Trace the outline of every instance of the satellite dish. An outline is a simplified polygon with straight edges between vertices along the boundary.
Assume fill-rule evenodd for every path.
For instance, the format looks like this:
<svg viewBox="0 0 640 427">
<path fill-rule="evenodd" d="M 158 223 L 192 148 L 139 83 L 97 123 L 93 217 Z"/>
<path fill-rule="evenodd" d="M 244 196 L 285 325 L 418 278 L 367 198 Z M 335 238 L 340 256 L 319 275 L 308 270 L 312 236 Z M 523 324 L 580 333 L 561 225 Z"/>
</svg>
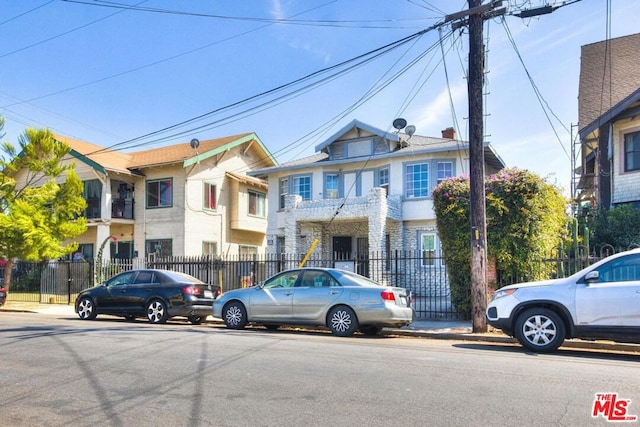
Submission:
<svg viewBox="0 0 640 427">
<path fill-rule="evenodd" d="M 198 150 L 197 149 L 199 145 L 199 140 L 195 138 L 190 141 L 190 145 L 194 150 Z"/>
<path fill-rule="evenodd" d="M 404 119 L 402 118 L 398 118 L 393 121 L 393 127 L 398 130 L 400 130 L 406 127 L 407 123 L 408 122 Z"/>
<path fill-rule="evenodd" d="M 405 132 L 410 137 L 415 133 L 416 129 L 417 128 L 413 125 L 410 125 L 406 127 Z"/>
</svg>

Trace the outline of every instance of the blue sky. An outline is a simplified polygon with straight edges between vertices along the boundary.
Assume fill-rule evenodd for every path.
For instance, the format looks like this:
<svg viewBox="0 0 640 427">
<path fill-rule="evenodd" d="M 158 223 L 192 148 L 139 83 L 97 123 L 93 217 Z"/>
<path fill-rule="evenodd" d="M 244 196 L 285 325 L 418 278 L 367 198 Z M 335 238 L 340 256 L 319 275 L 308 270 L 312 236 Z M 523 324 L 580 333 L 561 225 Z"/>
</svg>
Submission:
<svg viewBox="0 0 640 427">
<path fill-rule="evenodd" d="M 442 22 L 444 16 L 467 8 L 466 0 L 254 0 L 232 1 L 208 0 L 120 0 L 112 2 L 89 0 L 0 0 L 0 113 L 6 120 L 4 140 L 15 143 L 26 127 L 40 127 L 103 146 L 129 150 L 255 132 L 280 162 L 312 154 L 315 147 L 354 118 L 389 132 L 396 117 L 404 117 L 423 136 L 438 136 L 445 127 L 456 126 L 460 139 L 467 139 L 467 99 L 466 95 L 467 33 L 446 26 L 409 37 Z M 486 136 L 508 166 L 529 169 L 568 189 L 570 180 L 571 128 L 578 121 L 578 80 L 581 45 L 639 32 L 640 0 L 593 0 L 550 2 L 555 5 L 568 4 L 547 15 L 526 19 L 510 15 L 522 9 L 542 6 L 542 0 L 505 1 L 509 14 L 485 23 L 487 49 Z M 390 49 L 362 63 L 331 67 L 388 45 Z M 311 76 L 295 86 L 284 86 L 306 76 Z M 141 10 L 104 5 L 129 5 Z M 531 80 L 543 99 L 537 99 Z M 390 45 L 407 37 L 405 44 Z"/>
</svg>

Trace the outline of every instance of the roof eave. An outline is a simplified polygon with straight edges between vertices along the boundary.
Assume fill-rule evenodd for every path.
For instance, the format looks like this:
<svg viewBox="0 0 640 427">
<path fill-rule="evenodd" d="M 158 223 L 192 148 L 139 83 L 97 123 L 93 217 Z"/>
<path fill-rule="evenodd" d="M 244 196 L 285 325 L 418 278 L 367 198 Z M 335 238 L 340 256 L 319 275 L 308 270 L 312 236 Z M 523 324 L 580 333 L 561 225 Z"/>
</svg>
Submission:
<svg viewBox="0 0 640 427">
<path fill-rule="evenodd" d="M 631 106 L 634 103 L 640 101 L 640 88 L 632 93 L 613 107 L 584 127 L 578 131 L 580 139 L 584 139 L 590 134 L 604 124 L 613 120 L 625 110 Z"/>
<path fill-rule="evenodd" d="M 386 132 L 382 130 L 362 122 L 356 119 L 354 119 L 349 123 L 342 128 L 337 132 L 320 144 L 315 147 L 315 151 L 319 152 L 331 144 L 350 130 L 356 127 L 364 130 L 375 135 L 388 139 L 395 142 L 399 141 L 398 135 Z"/>
<path fill-rule="evenodd" d="M 182 161 L 183 167 L 187 167 L 226 151 L 230 149 L 251 141 L 257 143 L 260 148 L 264 153 L 266 157 L 264 159 L 268 159 L 273 164 L 277 164 L 277 162 L 270 152 L 255 133 L 251 133 L 221 146 L 216 148 L 189 158 Z"/>
</svg>

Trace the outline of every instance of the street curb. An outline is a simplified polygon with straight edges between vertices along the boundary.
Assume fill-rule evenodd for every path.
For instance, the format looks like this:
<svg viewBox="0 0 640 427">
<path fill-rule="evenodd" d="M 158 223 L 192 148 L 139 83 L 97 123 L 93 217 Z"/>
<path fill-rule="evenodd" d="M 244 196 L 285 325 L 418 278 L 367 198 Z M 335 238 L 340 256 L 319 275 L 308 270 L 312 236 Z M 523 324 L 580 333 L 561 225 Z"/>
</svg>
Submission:
<svg viewBox="0 0 640 427">
<path fill-rule="evenodd" d="M 399 329 L 385 328 L 380 333 L 381 336 L 401 336 L 422 338 L 444 340 L 455 340 L 473 342 L 482 342 L 515 345 L 519 345 L 518 341 L 514 338 L 498 332 L 480 333 L 476 334 L 465 331 L 437 330 Z M 605 341 L 596 341 L 576 340 L 566 340 L 560 348 L 567 348 L 581 350 L 598 350 L 640 354 L 640 345 Z M 47 307 L 46 311 L 38 310 L 28 306 L 22 307 L 7 307 L 7 305 L 0 307 L 0 312 L 43 313 L 65 315 L 70 313 L 55 313 L 49 310 L 56 307 L 70 309 L 73 313 L 73 307 L 69 304 L 62 304 L 51 307 Z M 219 319 L 214 319 L 215 322 L 223 322 Z"/>
<path fill-rule="evenodd" d="M 386 335 L 396 335 L 418 337 L 445 340 L 457 340 L 475 342 L 483 342 L 509 344 L 519 345 L 517 339 L 506 335 L 494 334 L 481 334 L 446 332 L 412 331 L 397 329 L 391 330 L 383 330 L 381 334 Z M 569 339 L 571 340 L 565 340 L 560 349 L 565 348 L 589 350 L 598 350 L 613 351 L 629 353 L 636 353 L 640 354 L 640 345 L 602 341 L 590 341 Z"/>
</svg>

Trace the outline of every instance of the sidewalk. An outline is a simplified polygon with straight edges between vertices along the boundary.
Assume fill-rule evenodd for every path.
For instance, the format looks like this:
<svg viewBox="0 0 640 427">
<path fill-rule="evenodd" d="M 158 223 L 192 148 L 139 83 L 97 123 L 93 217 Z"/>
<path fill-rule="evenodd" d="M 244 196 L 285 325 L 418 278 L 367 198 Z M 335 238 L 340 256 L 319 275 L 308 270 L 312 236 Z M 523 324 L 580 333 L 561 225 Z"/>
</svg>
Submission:
<svg viewBox="0 0 640 427">
<path fill-rule="evenodd" d="M 426 338 L 498 343 L 511 344 L 517 344 L 517 340 L 498 331 L 492 331 L 485 333 L 472 333 L 472 325 L 470 321 L 442 321 L 418 320 L 403 328 L 385 328 L 381 334 L 421 337 Z M 0 307 L 0 311 L 28 312 L 52 315 L 77 317 L 73 304 L 41 304 L 37 303 L 8 301 L 4 306 Z M 573 339 L 564 341 L 563 348 L 583 349 L 628 352 L 640 353 L 640 345 L 634 344 L 615 343 L 608 341 L 586 341 Z M 221 322 L 219 318 L 212 321 Z"/>
</svg>

